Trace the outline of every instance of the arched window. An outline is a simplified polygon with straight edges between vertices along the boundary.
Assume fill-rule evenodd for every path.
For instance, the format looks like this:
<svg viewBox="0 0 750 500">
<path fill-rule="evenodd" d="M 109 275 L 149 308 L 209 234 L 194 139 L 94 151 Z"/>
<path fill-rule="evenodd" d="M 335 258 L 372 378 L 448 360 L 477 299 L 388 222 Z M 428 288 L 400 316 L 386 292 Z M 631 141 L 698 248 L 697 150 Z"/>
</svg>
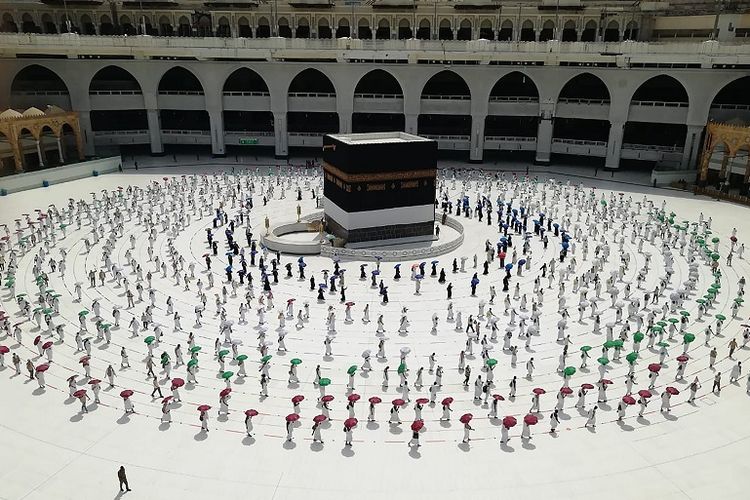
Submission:
<svg viewBox="0 0 750 500">
<path fill-rule="evenodd" d="M 318 21 L 317 34 L 318 38 L 323 39 L 328 39 L 332 38 L 332 31 L 328 19 L 324 18 L 320 18 Z"/>
<path fill-rule="evenodd" d="M 225 37 L 223 38 L 231 37 L 231 28 L 229 24 L 229 20 L 225 17 L 221 17 L 218 22 L 218 26 L 216 32 L 216 37 Z"/>
<path fill-rule="evenodd" d="M 271 36 L 270 24 L 268 19 L 265 17 L 260 17 L 257 22 L 256 38 L 267 38 Z"/>
<path fill-rule="evenodd" d="M 192 26 L 189 19 L 185 16 L 181 16 L 179 20 L 178 27 L 178 36 L 185 37 L 190 37 L 192 34 Z"/>
<path fill-rule="evenodd" d="M 446 19 L 442 19 L 439 24 L 438 39 L 443 40 L 453 40 L 453 32 L 451 26 L 450 20 Z"/>
<path fill-rule="evenodd" d="M 573 42 L 577 41 L 577 34 L 575 22 L 573 20 L 569 20 L 565 22 L 563 29 L 561 40 L 565 42 Z"/>
<path fill-rule="evenodd" d="M 243 16 L 238 19 L 238 36 L 244 38 L 252 38 L 252 29 L 249 24 L 249 22 L 247 18 Z"/>
<path fill-rule="evenodd" d="M 597 25 L 594 20 L 590 20 L 586 22 L 585 27 L 581 35 L 581 41 L 586 42 L 596 41 L 596 35 Z"/>
<path fill-rule="evenodd" d="M 372 39 L 372 32 L 370 27 L 369 22 L 366 18 L 360 18 L 357 30 L 358 38 L 363 39 Z"/>
<path fill-rule="evenodd" d="M 384 18 L 385 19 L 381 19 L 378 23 L 378 27 L 376 31 L 376 39 L 386 40 L 390 38 L 390 24 L 388 20 Z"/>
<path fill-rule="evenodd" d="M 338 20 L 338 24 L 336 32 L 336 37 L 340 38 L 351 37 L 351 29 L 348 18 L 341 18 Z"/>
<path fill-rule="evenodd" d="M 423 40 L 427 40 L 431 39 L 431 28 L 430 21 L 426 19 L 422 19 L 419 24 L 417 32 L 417 38 Z"/>
<path fill-rule="evenodd" d="M 498 37 L 499 41 L 509 41 L 513 40 L 513 22 L 507 19 L 502 22 Z"/>
<path fill-rule="evenodd" d="M 310 38 L 310 28 L 309 23 L 306 17 L 300 17 L 297 22 L 297 26 L 295 36 L 298 38 Z"/>
<path fill-rule="evenodd" d="M 604 32 L 604 41 L 607 42 L 620 41 L 619 24 L 617 21 L 613 20 L 608 23 L 606 28 Z"/>
<path fill-rule="evenodd" d="M 459 28 L 457 32 L 457 40 L 471 40 L 472 36 L 472 26 L 471 22 L 467 19 L 463 19 L 459 24 Z"/>
<path fill-rule="evenodd" d="M 479 36 L 480 39 L 490 40 L 494 40 L 495 36 L 494 37 L 494 32 L 492 28 L 492 22 L 486 19 L 481 21 L 480 25 Z"/>
<path fill-rule="evenodd" d="M 543 23 L 539 38 L 540 42 L 546 41 L 554 39 L 555 35 L 555 26 L 553 21 L 548 20 Z"/>
<path fill-rule="evenodd" d="M 536 41 L 536 34 L 534 30 L 534 26 L 532 20 L 525 20 L 521 26 L 520 41 Z"/>
</svg>

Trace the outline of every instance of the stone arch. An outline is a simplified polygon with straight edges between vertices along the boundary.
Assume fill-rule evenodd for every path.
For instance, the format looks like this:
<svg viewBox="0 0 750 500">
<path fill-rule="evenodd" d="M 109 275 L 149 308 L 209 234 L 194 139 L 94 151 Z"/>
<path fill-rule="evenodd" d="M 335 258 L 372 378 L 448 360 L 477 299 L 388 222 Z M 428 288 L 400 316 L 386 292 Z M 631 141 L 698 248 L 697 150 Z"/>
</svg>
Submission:
<svg viewBox="0 0 750 500">
<path fill-rule="evenodd" d="M 337 27 L 336 32 L 336 37 L 339 38 L 351 37 L 352 35 L 351 27 L 348 19 L 344 17 L 338 19 Z"/>
<path fill-rule="evenodd" d="M 438 72 L 430 77 L 422 88 L 421 95 L 422 98 L 433 95 L 471 96 L 471 91 L 465 79 L 452 70 L 444 70 Z"/>
<path fill-rule="evenodd" d="M 158 89 L 158 93 L 173 92 L 184 92 L 200 94 L 204 94 L 204 86 L 198 77 L 191 71 L 181 66 L 175 66 L 162 74 L 159 80 Z"/>
<path fill-rule="evenodd" d="M 391 30 L 390 23 L 389 19 L 385 18 L 381 18 L 378 22 L 376 32 L 376 39 L 386 40 L 391 38 Z"/>
<path fill-rule="evenodd" d="M 297 26 L 295 32 L 295 36 L 298 38 L 310 38 L 310 25 L 307 17 L 303 16 L 297 19 Z"/>
<path fill-rule="evenodd" d="M 6 12 L 2 16 L 0 27 L 0 31 L 5 32 L 18 33 L 18 27 L 16 23 L 12 14 Z"/>
<path fill-rule="evenodd" d="M 386 70 L 380 69 L 375 69 L 368 72 L 359 79 L 355 87 L 354 94 L 370 93 L 377 94 L 403 95 L 403 86 L 396 76 Z"/>
<path fill-rule="evenodd" d="M 267 38 L 271 36 L 271 28 L 270 23 L 267 17 L 262 16 L 258 18 L 257 23 L 256 34 L 256 38 Z"/>
<path fill-rule="evenodd" d="M 605 42 L 612 42 L 620 40 L 619 25 L 618 21 L 614 20 L 610 20 L 607 24 L 604 33 L 603 37 Z"/>
<path fill-rule="evenodd" d="M 472 24 L 470 20 L 465 18 L 460 21 L 458 28 L 457 35 L 457 40 L 472 40 Z"/>
<path fill-rule="evenodd" d="M 326 93 L 337 94 L 337 90 L 331 78 L 321 71 L 314 68 L 307 68 L 297 73 L 290 83 L 287 90 L 287 95 L 294 93 Z"/>
<path fill-rule="evenodd" d="M 99 70 L 94 74 L 89 83 L 89 93 L 113 91 L 128 91 L 142 93 L 142 87 L 140 83 L 134 75 L 120 66 L 110 65 Z"/>
<path fill-rule="evenodd" d="M 597 22 L 593 20 L 589 20 L 584 24 L 584 28 L 581 34 L 581 41 L 595 41 L 597 29 Z"/>
<path fill-rule="evenodd" d="M 247 17 L 241 16 L 237 21 L 238 32 L 238 36 L 242 38 L 252 38 L 252 29 L 249 21 Z"/>
<path fill-rule="evenodd" d="M 631 99 L 631 103 L 634 101 L 655 101 L 672 102 L 689 103 L 689 99 L 687 91 L 684 85 L 672 76 L 666 75 L 659 75 L 648 79 L 639 86 L 635 91 Z"/>
<path fill-rule="evenodd" d="M 597 100 L 610 101 L 611 97 L 611 93 L 605 82 L 600 78 L 590 73 L 583 73 L 573 77 L 566 82 L 561 89 L 558 96 L 558 101 L 566 99 L 592 99 Z"/>
<path fill-rule="evenodd" d="M 534 29 L 534 24 L 532 20 L 527 19 L 521 24 L 520 37 L 520 41 L 536 41 L 536 33 Z"/>
<path fill-rule="evenodd" d="M 333 33 L 329 19 L 325 17 L 318 18 L 317 30 L 317 34 L 318 38 L 323 39 L 329 39 L 333 37 Z"/>
<path fill-rule="evenodd" d="M 409 39 L 414 37 L 414 35 L 410 20 L 406 18 L 401 18 L 398 22 L 398 31 L 397 35 L 398 39 Z"/>
<path fill-rule="evenodd" d="M 539 91 L 536 82 L 524 72 L 516 71 L 512 71 L 498 79 L 490 91 L 490 97 L 503 98 L 518 98 L 539 100 Z"/>
<path fill-rule="evenodd" d="M 432 26 L 430 20 L 426 18 L 423 18 L 419 21 L 416 36 L 416 38 L 424 40 L 429 40 L 431 37 L 431 28 Z"/>
<path fill-rule="evenodd" d="M 539 41 L 546 41 L 554 39 L 555 35 L 555 23 L 551 20 L 546 20 L 542 25 L 542 29 L 539 35 Z"/>
<path fill-rule="evenodd" d="M 441 40 L 453 40 L 453 34 L 451 22 L 448 18 L 442 18 L 438 24 L 438 38 Z"/>
<path fill-rule="evenodd" d="M 228 76 L 224 82 L 222 90 L 224 93 L 229 92 L 256 92 L 269 93 L 269 89 L 267 83 L 263 77 L 255 71 L 249 68 L 243 67 L 234 71 Z"/>
<path fill-rule="evenodd" d="M 69 95 L 69 88 L 63 79 L 55 72 L 44 66 L 37 64 L 31 64 L 20 70 L 15 76 L 11 84 L 11 92 L 18 91 L 18 92 L 29 91 L 53 91 L 62 92 Z"/>
</svg>

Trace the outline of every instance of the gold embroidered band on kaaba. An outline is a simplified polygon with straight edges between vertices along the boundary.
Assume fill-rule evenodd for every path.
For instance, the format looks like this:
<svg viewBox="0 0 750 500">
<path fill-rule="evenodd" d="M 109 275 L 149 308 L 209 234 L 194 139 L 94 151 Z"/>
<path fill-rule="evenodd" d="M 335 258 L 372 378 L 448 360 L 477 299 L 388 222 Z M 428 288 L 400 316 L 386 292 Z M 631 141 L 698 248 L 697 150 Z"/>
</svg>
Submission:
<svg viewBox="0 0 750 500">
<path fill-rule="evenodd" d="M 407 180 L 425 178 L 430 178 L 434 179 L 436 176 L 436 169 L 424 169 L 393 172 L 379 172 L 360 174 L 352 174 L 344 172 L 327 162 L 323 162 L 324 171 L 344 182 L 349 183 L 354 183 L 378 181 Z"/>
</svg>

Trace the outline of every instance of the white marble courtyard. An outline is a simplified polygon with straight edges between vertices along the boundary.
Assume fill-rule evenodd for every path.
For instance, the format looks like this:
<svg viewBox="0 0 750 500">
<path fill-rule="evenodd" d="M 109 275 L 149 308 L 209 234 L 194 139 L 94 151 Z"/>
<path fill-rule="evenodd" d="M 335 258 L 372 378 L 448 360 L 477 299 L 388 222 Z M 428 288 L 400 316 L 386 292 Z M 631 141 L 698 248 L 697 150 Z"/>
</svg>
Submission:
<svg viewBox="0 0 750 500">
<path fill-rule="evenodd" d="M 324 292 L 324 303 L 310 289 L 310 275 L 318 282 L 335 263 L 324 257 L 304 257 L 306 279 L 298 279 L 297 256 L 282 255 L 277 284 L 272 284 L 273 308 L 258 304 L 263 292 L 259 269 L 247 260 L 254 295 L 243 323 L 239 311 L 248 287 L 227 285 L 224 225 L 214 230 L 219 256 L 213 257 L 205 239 L 220 200 L 230 220 L 239 214 L 240 203 L 232 203 L 227 190 L 239 187 L 241 200 L 255 183 L 250 221 L 256 238 L 267 216 L 272 222 L 292 221 L 296 217 L 297 187 L 302 188 L 302 213 L 315 210 L 308 186 L 319 188 L 319 180 L 295 171 L 280 182 L 252 166 L 236 177 L 215 167 L 132 171 L 81 180 L 0 198 L 0 215 L 18 257 L 14 280 L 8 281 L 9 254 L 5 252 L 0 307 L 9 316 L 10 336 L 0 332 L 0 345 L 9 347 L 0 374 L 2 449 L 0 456 L 0 499 L 119 498 L 116 470 L 124 464 L 132 490 L 124 498 L 363 498 L 593 498 L 748 498 L 748 368 L 731 384 L 732 368 L 750 358 L 750 347 L 742 348 L 748 304 L 732 310 L 742 276 L 750 276 L 749 256 L 736 252 L 750 230 L 747 208 L 667 190 L 589 179 L 539 176 L 539 183 L 496 180 L 493 172 L 443 182 L 453 204 L 463 191 L 475 209 L 478 192 L 492 202 L 492 224 L 452 214 L 465 225 L 465 241 L 457 251 L 434 258 L 447 275 L 444 285 L 430 275 L 430 259 L 417 296 L 410 270 L 415 261 L 401 260 L 402 278 L 394 281 L 394 261 L 379 264 L 390 302 L 384 304 L 371 282 L 372 261 L 361 281 L 359 262 L 341 261 L 352 320 L 347 321 L 339 293 Z M 486 239 L 497 252 L 497 197 L 529 212 L 531 268 L 517 275 L 518 262 L 510 272 L 510 312 L 505 316 L 504 272 L 495 257 L 483 276 Z M 190 361 L 189 331 L 198 347 L 196 380 L 179 389 L 182 402 L 170 405 L 171 424 L 162 423 L 162 397 L 152 398 L 153 382 L 146 376 L 147 337 L 155 334 L 153 325 L 134 336 L 130 324 L 150 303 L 146 272 L 153 272 L 154 320 L 163 335 L 153 350 L 156 376 L 164 396 L 170 395 L 170 378 L 189 379 L 185 364 L 175 367 L 175 346 L 181 343 L 183 360 Z M 30 234 L 24 213 L 37 220 L 36 208 L 48 213 L 50 203 L 65 215 L 54 223 L 55 239 L 37 273 L 32 269 L 41 244 L 20 250 L 15 219 L 20 217 L 21 237 Z M 628 405 L 620 422 L 617 409 L 627 391 L 628 354 L 635 350 L 633 397 L 649 387 L 649 365 L 660 365 L 648 406 Z M 444 371 L 435 404 L 423 404 L 420 447 L 408 446 L 417 398 L 428 398 L 437 374 L 429 372 L 431 352 Z M 532 229 L 540 211 L 571 233 L 571 247 L 560 263 L 560 238 L 549 231 L 547 249 Z M 75 343 L 82 309 L 91 346 L 90 375 L 102 381 L 97 405 Z M 486 334 L 487 357 L 496 360 L 488 403 L 498 394 L 497 418 L 489 417 L 493 405 L 474 400 L 476 377 L 487 378 L 481 340 Z M 320 427 L 323 444 L 313 442 L 313 418 L 321 413 L 315 367 L 329 380 L 330 419 Z M 225 310 L 239 354 L 247 355 L 247 377 L 240 377 L 214 301 L 227 288 Z M 140 188 L 95 210 L 81 212 L 81 229 L 77 229 L 77 209 L 67 216 L 68 198 L 99 201 L 119 188 Z M 459 367 L 459 352 L 466 349 L 468 317 L 477 313 L 485 302 L 479 335 L 464 363 L 472 368 L 468 388 Z M 213 346 L 218 337 L 227 351 L 225 369 L 232 371 L 229 415 L 219 415 L 219 392 L 226 387 Z M 403 397 L 398 372 L 402 347 L 411 350 L 405 357 L 410 401 L 400 408 L 401 425 L 388 424 L 392 400 Z M 596 246 L 607 242 L 610 254 L 598 272 L 601 290 L 591 281 L 583 292 L 574 283 L 595 265 Z M 113 241 L 110 258 L 121 279 L 105 268 L 103 253 L 117 209 L 123 213 L 123 230 Z M 33 340 L 53 342 L 43 390 L 24 368 L 28 359 L 37 367 L 49 360 L 49 350 L 40 353 Z M 269 363 L 268 397 L 261 397 L 259 332 L 264 330 Z M 348 418 L 347 395 L 357 393 L 352 447 L 345 446 L 344 421 Z M 166 263 L 167 277 L 149 259 L 149 234 L 141 220 L 154 217 L 153 255 Z M 110 324 L 111 343 L 98 339 L 93 301 L 100 303 L 103 322 Z M 522 236 L 509 229 L 513 242 L 505 261 L 525 258 Z M 76 389 L 87 390 L 87 414 L 69 393 L 68 378 L 76 374 Z M 711 272 L 711 259 L 696 241 L 700 236 L 712 250 L 717 236 L 719 279 Z M 564 341 L 557 341 L 561 307 L 569 312 L 562 335 L 571 337 L 566 360 L 561 364 Z M 570 386 L 572 394 L 563 400 L 556 433 L 549 430 L 561 387 Z M 177 285 L 169 256 L 169 240 L 185 262 Z M 675 381 L 685 333 L 691 333 L 683 379 Z M 667 275 L 665 266 L 673 271 L 656 305 L 643 302 Z M 200 326 L 195 323 L 199 278 L 207 299 Z M 699 302 L 714 283 L 720 284 L 700 320 Z M 649 313 L 664 325 L 649 348 Z M 537 416 L 530 439 L 521 438 L 524 416 Z M 42 314 L 38 328 L 34 308 L 51 308 L 51 337 Z M 446 283 L 453 283 L 453 321 L 447 320 Z M 125 414 L 121 391 L 131 389 L 135 413 Z M 301 417 L 288 442 L 285 417 L 296 412 Z M 208 432 L 202 431 L 197 406 L 209 404 Z M 470 441 L 465 444 L 461 414 L 472 413 Z M 133 259 L 142 268 L 143 301 L 139 301 Z M 66 251 L 65 272 L 50 270 L 49 259 L 61 260 L 61 249 Z M 541 265 L 556 260 L 554 281 L 542 277 Z M 515 367 L 503 341 L 507 331 L 518 353 Z M 666 387 L 676 387 L 669 412 L 661 410 Z M 596 403 L 601 378 L 609 380 L 606 403 Z M 40 305 L 37 278 L 43 271 L 50 281 L 41 287 L 48 302 Z M 278 320 L 289 299 L 295 297 L 293 319 Z M 255 409 L 252 437 L 246 435 L 245 410 Z M 518 419 L 502 444 L 503 417 Z M 368 422 L 369 397 L 380 396 L 373 422 Z M 309 301 L 309 319 L 298 329 L 297 313 Z M 288 370 L 296 357 L 299 383 L 288 383 Z M 245 223 L 235 229 L 235 241 L 246 248 Z M 445 397 L 452 397 L 450 421 L 441 421 Z M 592 384 L 581 409 L 576 407 L 582 384 Z M 467 257 L 464 272 L 452 273 L 452 260 Z M 170 297 L 181 322 L 178 330 L 165 302 Z M 26 293 L 30 314 L 20 311 L 16 296 Z M 543 388 L 538 410 L 531 411 L 534 388 Z M 407 307 L 408 332 L 398 333 L 403 307 Z M 325 322 L 330 306 L 336 314 L 334 334 Z M 211 254 L 214 286 L 210 288 L 205 253 Z M 275 184 L 272 200 L 261 202 L 269 180 Z M 697 377 L 701 387 L 691 403 L 689 384 Z M 597 334 L 590 304 L 595 301 L 601 321 Z M 169 354 L 170 376 L 159 365 L 162 352 Z M 123 277 L 127 279 L 136 304 L 129 308 Z M 727 264 L 733 227 L 737 230 L 731 266 Z M 576 261 L 560 293 L 561 271 Z M 716 372 L 722 373 L 720 394 L 711 392 Z M 125 348 L 132 368 L 121 369 L 121 347 Z M 581 369 L 582 346 L 591 346 L 586 368 Z M 111 364 L 116 374 L 111 390 L 104 370 Z M 372 371 L 362 371 L 366 349 L 370 349 Z M 92 218 L 105 235 L 94 244 Z M 490 308 L 496 316 L 497 340 L 492 339 Z M 640 346 L 634 345 L 639 315 L 642 319 Z M 19 355 L 21 374 L 16 376 L 11 355 Z M 516 398 L 510 398 L 509 382 L 517 376 Z M 471 297 L 470 281 L 476 271 L 480 282 Z M 668 219 L 673 211 L 673 225 L 660 222 L 662 205 Z M 377 333 L 377 317 L 383 313 L 385 334 Z M 358 366 L 349 391 L 347 368 Z M 96 269 L 96 287 L 89 287 L 88 271 Z M 714 369 L 709 367 L 711 347 L 718 349 Z M 194 262 L 194 275 L 186 291 L 184 280 Z M 265 308 L 265 326 L 259 327 L 258 307 Z M 375 357 L 384 337 L 386 360 Z M 326 335 L 331 337 L 331 356 L 324 356 Z M 575 367 L 568 381 L 557 369 Z M 383 369 L 389 366 L 389 386 L 383 387 Z M 605 351 L 609 324 L 614 346 Z M 369 304 L 370 323 L 363 322 L 363 308 Z M 297 409 L 290 400 L 297 395 L 305 396 Z M 730 360 L 729 341 L 740 344 Z M 285 264 L 292 263 L 293 278 L 286 278 Z M 119 329 L 112 315 L 115 305 L 120 312 Z M 527 362 L 534 357 L 533 374 L 527 377 Z M 595 427 L 586 424 L 596 405 Z M 277 351 L 280 331 L 287 351 Z M 462 315 L 462 329 L 456 330 L 457 312 Z M 432 332 L 434 312 L 438 317 L 436 334 Z M 717 315 L 725 317 L 717 335 Z M 534 291 L 537 276 L 543 297 Z M 607 356 L 606 370 L 596 359 Z M 63 340 L 54 330 L 63 324 Z M 490 285 L 497 291 L 490 305 Z M 98 270 L 106 271 L 101 287 Z"/>
</svg>

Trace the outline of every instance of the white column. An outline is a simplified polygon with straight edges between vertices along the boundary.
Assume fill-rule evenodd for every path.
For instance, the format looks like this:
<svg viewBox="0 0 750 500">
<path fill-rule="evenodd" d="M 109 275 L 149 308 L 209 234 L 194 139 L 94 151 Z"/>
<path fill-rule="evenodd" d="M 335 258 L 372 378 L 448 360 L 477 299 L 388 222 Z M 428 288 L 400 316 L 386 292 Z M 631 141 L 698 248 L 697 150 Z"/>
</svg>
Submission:
<svg viewBox="0 0 750 500">
<path fill-rule="evenodd" d="M 702 133 L 704 126 L 702 125 L 688 125 L 685 143 L 681 163 L 681 167 L 684 169 L 690 169 L 697 168 L 697 159 L 699 154 L 701 133 Z"/>
<path fill-rule="evenodd" d="M 62 137 L 57 137 L 56 139 L 60 163 L 62 164 L 65 162 L 63 149 L 62 144 L 62 140 L 61 142 Z"/>
<path fill-rule="evenodd" d="M 405 114 L 405 132 L 410 134 L 414 134 L 414 135 L 418 134 L 418 114 Z"/>
<path fill-rule="evenodd" d="M 287 122 L 287 113 L 285 112 L 274 112 L 274 124 L 275 146 L 275 156 L 278 158 L 284 158 L 288 157 L 288 145 Z"/>
<path fill-rule="evenodd" d="M 620 156 L 622 147 L 624 128 L 624 122 L 611 122 L 610 125 L 609 136 L 607 144 L 607 153 L 605 161 L 605 168 L 610 169 L 617 169 L 620 165 Z"/>
<path fill-rule="evenodd" d="M 159 110 L 155 109 L 147 109 L 147 117 L 149 132 L 151 155 L 162 155 L 164 152 L 161 135 L 161 130 Z"/>
<path fill-rule="evenodd" d="M 41 140 L 39 139 L 37 140 L 36 141 L 36 145 L 38 156 L 40 166 L 45 166 L 41 148 Z"/>
<path fill-rule="evenodd" d="M 337 112 L 339 120 L 339 133 L 346 134 L 352 133 L 352 115 L 353 111 L 349 109 L 338 109 Z"/>
<path fill-rule="evenodd" d="M 225 156 L 225 141 L 223 119 L 223 112 L 221 108 L 212 107 L 212 108 L 208 110 L 210 122 L 210 126 L 212 150 L 212 154 L 215 156 Z"/>
<path fill-rule="evenodd" d="M 90 111 L 79 111 L 79 122 L 83 143 L 84 141 L 84 152 L 85 156 L 95 156 L 95 149 L 94 136 L 91 124 L 90 115 Z M 75 110 L 75 103 L 73 108 Z"/>
<path fill-rule="evenodd" d="M 470 144 L 470 162 L 482 162 L 483 158 L 485 121 L 487 115 L 481 114 L 474 114 L 472 117 L 472 122 Z"/>
</svg>

